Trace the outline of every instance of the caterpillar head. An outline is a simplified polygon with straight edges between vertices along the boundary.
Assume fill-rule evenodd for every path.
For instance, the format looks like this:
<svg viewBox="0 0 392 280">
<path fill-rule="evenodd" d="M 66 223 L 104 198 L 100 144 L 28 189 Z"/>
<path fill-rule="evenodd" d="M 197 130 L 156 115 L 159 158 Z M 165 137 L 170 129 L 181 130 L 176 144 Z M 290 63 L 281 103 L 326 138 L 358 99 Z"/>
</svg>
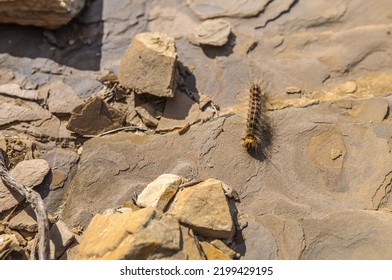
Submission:
<svg viewBox="0 0 392 280">
<path fill-rule="evenodd" d="M 243 138 L 243 146 L 249 151 L 256 151 L 258 146 L 258 142 L 256 138 L 250 135 L 248 135 Z"/>
</svg>

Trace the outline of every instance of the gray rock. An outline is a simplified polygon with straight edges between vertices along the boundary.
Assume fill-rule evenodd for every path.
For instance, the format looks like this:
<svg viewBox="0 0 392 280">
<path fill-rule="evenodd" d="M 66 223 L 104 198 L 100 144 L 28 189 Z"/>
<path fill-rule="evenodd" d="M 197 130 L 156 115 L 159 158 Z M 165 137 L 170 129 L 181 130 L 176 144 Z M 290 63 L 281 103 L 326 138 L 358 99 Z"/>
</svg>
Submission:
<svg viewBox="0 0 392 280">
<path fill-rule="evenodd" d="M 49 90 L 49 96 L 47 100 L 48 108 L 51 113 L 56 114 L 70 114 L 77 106 L 82 104 L 83 102 L 75 93 L 72 88 L 60 81 L 56 81 L 50 85 Z"/>
<path fill-rule="evenodd" d="M 260 13 L 269 2 L 268 0 L 256 1 L 258 0 L 242 0 L 238 1 L 234 0 L 220 0 L 212 2 L 207 0 L 187 0 L 187 3 L 190 7 L 197 15 L 203 19 L 219 17 L 248 17 L 255 16 Z"/>
<path fill-rule="evenodd" d="M 152 95 L 164 97 L 173 97 L 175 90 L 175 73 L 177 57 L 174 39 L 162 33 L 142 33 L 135 36 L 132 41 L 121 60 L 118 77 L 120 84 L 125 87 L 132 89 L 138 93 L 148 93 Z"/>
<path fill-rule="evenodd" d="M 64 252 L 72 243 L 75 239 L 75 236 L 66 225 L 63 221 L 58 221 L 57 223 L 52 226 L 49 232 L 50 246 L 50 259 L 58 259 Z"/>
<path fill-rule="evenodd" d="M 229 35 L 231 31 L 231 26 L 229 22 L 225 20 L 219 19 L 215 19 L 213 20 L 207 20 L 202 22 L 197 28 L 190 38 L 191 42 L 197 45 L 224 46 L 228 41 Z"/>
<path fill-rule="evenodd" d="M 22 0 L 16 0 L 12 1 L 4 0 L 0 0 L 0 23 L 14 23 L 22 25 L 31 25 L 54 29 L 66 24 L 75 16 L 79 13 L 85 4 L 85 0 L 73 0 L 61 1 L 59 0 L 53 1 L 49 4 L 45 1 L 35 1 L 29 4 Z"/>
<path fill-rule="evenodd" d="M 10 220 L 9 224 L 10 228 L 14 229 L 18 231 L 26 231 L 32 233 L 34 233 L 38 231 L 38 226 L 36 221 L 36 217 L 35 213 L 31 207 L 32 206 L 29 206 L 23 210 Z"/>
</svg>

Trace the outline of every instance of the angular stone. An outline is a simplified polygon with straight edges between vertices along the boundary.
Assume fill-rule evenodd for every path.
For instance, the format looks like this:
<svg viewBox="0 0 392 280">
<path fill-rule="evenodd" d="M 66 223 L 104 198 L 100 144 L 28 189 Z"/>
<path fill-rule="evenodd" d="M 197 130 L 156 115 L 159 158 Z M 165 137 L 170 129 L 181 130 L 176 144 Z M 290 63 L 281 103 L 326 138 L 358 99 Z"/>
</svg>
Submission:
<svg viewBox="0 0 392 280">
<path fill-rule="evenodd" d="M 364 101 L 364 102 L 363 106 L 359 114 L 359 116 L 362 120 L 370 122 L 374 122 L 378 123 L 383 121 L 386 116 L 387 115 L 389 106 L 388 101 L 386 98 L 374 98 Z"/>
<path fill-rule="evenodd" d="M 19 163 L 10 171 L 10 175 L 18 182 L 28 187 L 34 187 L 42 183 L 45 177 L 48 173 L 50 169 L 49 164 L 45 160 L 41 159 L 34 159 L 32 160 L 26 160 Z M 15 206 L 25 198 L 15 191 L 10 189 L 5 186 L 0 179 L 0 213 L 6 210 L 10 209 Z"/>
<path fill-rule="evenodd" d="M 214 246 L 207 242 L 200 242 L 201 248 L 202 246 L 203 251 L 207 258 L 207 260 L 230 260 L 232 259 L 228 256 L 224 254 L 224 253 Z"/>
<path fill-rule="evenodd" d="M 172 206 L 170 207 L 169 212 L 177 217 L 183 223 L 189 226 L 197 233 L 203 236 L 228 239 L 232 237 L 234 233 L 234 226 L 227 201 L 223 190 L 221 181 L 213 179 L 209 179 L 194 186 L 182 189 L 176 196 Z"/>
<path fill-rule="evenodd" d="M 23 0 L 0 0 L 0 23 L 14 23 L 22 25 L 31 25 L 54 29 L 66 24 L 75 16 L 79 13 L 84 6 L 86 0 L 54 0 L 49 2 L 44 0 L 40 0 L 31 2 L 27 2 Z"/>
<path fill-rule="evenodd" d="M 172 174 L 162 174 L 156 179 L 148 185 L 138 197 L 137 200 L 137 204 L 142 207 L 154 207 L 162 211 L 164 211 L 168 204 L 176 194 L 180 185 L 185 179 L 180 176 Z"/>
<path fill-rule="evenodd" d="M 75 108 L 83 103 L 82 99 L 79 98 L 73 89 L 69 86 L 60 81 L 57 81 L 49 85 L 49 96 L 47 100 L 48 106 L 49 111 L 54 114 L 70 114 Z"/>
<path fill-rule="evenodd" d="M 31 100 L 37 100 L 39 99 L 39 95 L 37 90 L 31 90 L 21 89 L 21 87 L 17 84 L 2 84 L 4 85 L 0 85 L 0 94 L 1 94 L 17 98 L 19 98 Z"/>
<path fill-rule="evenodd" d="M 199 248 L 200 248 L 200 245 L 198 246 L 197 242 L 194 235 L 193 230 L 189 228 L 182 225 L 180 225 L 181 234 L 182 238 L 182 251 L 185 256 L 185 259 L 190 260 L 202 260 L 204 259 Z"/>
<path fill-rule="evenodd" d="M 139 94 L 144 93 L 164 97 L 173 97 L 175 90 L 175 75 L 177 56 L 175 48 L 175 42 L 173 38 L 161 33 L 140 33 L 134 37 L 130 45 L 121 59 L 118 78 L 121 85 L 128 88 L 132 89 Z"/>
<path fill-rule="evenodd" d="M 75 236 L 66 225 L 63 221 L 58 221 L 57 223 L 53 225 L 49 232 L 50 246 L 50 259 L 58 259 L 71 244 L 74 240 Z"/>
<path fill-rule="evenodd" d="M 15 235 L 11 234 L 0 234 L 0 260 L 4 260 L 7 259 L 7 256 L 14 251 L 18 251 L 20 250 L 19 243 Z"/>
<path fill-rule="evenodd" d="M 196 29 L 194 33 L 190 38 L 190 40 L 193 44 L 198 45 L 223 46 L 229 41 L 228 40 L 231 30 L 231 26 L 229 22 L 225 20 L 221 19 L 215 19 L 213 20 L 207 20 L 201 23 Z"/>
<path fill-rule="evenodd" d="M 114 260 L 127 259 L 148 259 L 161 258 L 165 256 L 170 252 L 174 253 L 180 251 L 180 237 L 179 224 L 177 220 L 170 216 L 164 215 L 152 208 L 145 208 L 137 211 L 121 214 L 114 214 L 105 216 L 97 214 L 93 219 L 84 234 L 78 248 L 76 259 L 110 259 Z"/>
<path fill-rule="evenodd" d="M 14 217 L 10 220 L 9 225 L 12 229 L 25 231 L 33 233 L 38 231 L 38 227 L 35 214 L 31 206 L 28 206 Z"/>
<path fill-rule="evenodd" d="M 209 242 L 209 243 L 215 247 L 223 253 L 223 254 L 232 259 L 234 259 L 238 254 L 224 243 L 220 240 L 219 239 L 215 239 Z"/>
<path fill-rule="evenodd" d="M 121 127 L 125 119 L 126 115 L 123 113 L 113 108 L 100 98 L 98 97 L 94 97 L 86 101 L 86 103 L 78 106 L 73 111 L 67 126 L 67 130 L 68 129 L 82 135 L 96 135 L 103 132 Z"/>
</svg>

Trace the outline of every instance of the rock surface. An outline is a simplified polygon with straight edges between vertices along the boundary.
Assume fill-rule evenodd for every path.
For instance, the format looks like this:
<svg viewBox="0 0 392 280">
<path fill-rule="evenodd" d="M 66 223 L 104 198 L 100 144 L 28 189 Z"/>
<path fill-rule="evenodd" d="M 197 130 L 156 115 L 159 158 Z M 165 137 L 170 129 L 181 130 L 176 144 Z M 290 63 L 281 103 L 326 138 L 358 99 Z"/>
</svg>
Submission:
<svg viewBox="0 0 392 280">
<path fill-rule="evenodd" d="M 138 93 L 148 93 L 152 95 L 164 97 L 173 97 L 175 90 L 175 73 L 177 57 L 174 39 L 162 33 L 142 33 L 135 36 L 132 40 L 132 42 L 124 54 L 119 67 L 119 81 L 122 86 L 132 89 Z"/>
<path fill-rule="evenodd" d="M 31 90 L 21 89 L 19 85 L 17 84 L 3 84 L 5 85 L 0 85 L 0 94 L 18 98 L 30 100 L 38 100 L 39 98 L 39 94 L 37 90 Z"/>
<path fill-rule="evenodd" d="M 142 207 L 152 207 L 164 211 L 167 206 L 177 192 L 179 187 L 184 181 L 185 179 L 179 176 L 172 174 L 163 174 L 149 184 L 147 186 L 139 196 L 138 194 L 137 204 Z"/>
<path fill-rule="evenodd" d="M 56 259 L 60 257 L 64 252 L 71 244 L 74 240 L 75 236 L 66 225 L 63 221 L 58 221 L 57 223 L 52 226 L 49 232 L 50 246 L 50 259 Z"/>
<path fill-rule="evenodd" d="M 24 25 L 31 25 L 54 29 L 66 24 L 75 16 L 79 13 L 84 6 L 86 0 L 59 0 L 51 1 L 48 5 L 47 1 L 40 1 L 28 2 L 21 0 L 0 0 L 0 23 L 14 23 Z"/>
</svg>

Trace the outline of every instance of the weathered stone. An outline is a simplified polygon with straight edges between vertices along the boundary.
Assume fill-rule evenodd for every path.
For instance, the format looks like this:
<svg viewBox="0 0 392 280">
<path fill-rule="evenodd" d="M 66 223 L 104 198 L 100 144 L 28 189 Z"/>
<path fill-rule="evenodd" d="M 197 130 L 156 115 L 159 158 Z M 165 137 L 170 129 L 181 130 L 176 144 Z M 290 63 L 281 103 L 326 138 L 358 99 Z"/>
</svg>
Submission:
<svg viewBox="0 0 392 280">
<path fill-rule="evenodd" d="M 204 259 L 200 250 L 200 246 L 195 239 L 195 237 L 192 229 L 189 228 L 182 225 L 180 225 L 181 234 L 182 240 L 182 251 L 185 255 L 185 259 L 190 260 L 202 260 Z"/>
<path fill-rule="evenodd" d="M 214 246 L 207 242 L 200 242 L 202 249 L 207 258 L 207 260 L 230 260 L 232 259 Z"/>
<path fill-rule="evenodd" d="M 9 224 L 10 228 L 21 231 L 19 230 L 30 232 L 36 232 L 38 231 L 38 227 L 35 214 L 31 206 L 28 206 L 14 217 L 10 220 Z"/>
<path fill-rule="evenodd" d="M 93 219 L 85 232 L 78 248 L 77 259 L 112 259 L 116 260 L 125 259 L 149 259 L 160 258 L 172 251 L 174 253 L 180 250 L 180 234 L 178 221 L 174 218 L 166 215 L 163 215 L 152 208 L 145 208 L 134 212 L 119 214 L 115 214 L 104 216 L 98 214 Z"/>
<path fill-rule="evenodd" d="M 182 189 L 176 196 L 172 206 L 170 207 L 169 212 L 177 217 L 183 223 L 189 226 L 197 233 L 204 236 L 219 238 L 232 238 L 234 231 L 234 227 L 228 204 L 224 194 L 221 181 L 213 179 L 209 179 L 194 186 Z"/>
<path fill-rule="evenodd" d="M 14 169 L 10 170 L 10 175 L 18 182 L 28 187 L 34 187 L 42 183 L 45 177 L 48 173 L 50 168 L 48 163 L 44 160 L 40 159 L 29 160 L 23 161 L 17 164 Z M 10 189 L 5 186 L 0 179 L 0 213 L 11 208 L 15 206 L 25 198 L 15 191 Z"/>
<path fill-rule="evenodd" d="M 0 23 L 14 23 L 22 25 L 31 25 L 54 29 L 66 24 L 75 16 L 79 13 L 84 6 L 86 0 L 56 0 L 49 3 L 46 1 L 42 1 L 26 2 L 22 0 L 0 0 Z"/>
<path fill-rule="evenodd" d="M 190 38 L 190 40 L 193 44 L 198 45 L 223 46 L 228 42 L 228 40 L 231 30 L 231 24 L 225 20 L 221 19 L 215 19 L 213 20 L 207 20 L 202 22 L 197 28 Z"/>
<path fill-rule="evenodd" d="M 58 81 L 51 84 L 49 88 L 49 96 L 47 100 L 48 106 L 49 111 L 54 114 L 70 114 L 75 108 L 84 102 L 79 98 L 71 87 L 67 85 L 60 81 Z"/>
<path fill-rule="evenodd" d="M 259 14 L 269 2 L 268 0 L 256 1 L 258 0 L 218 0 L 213 2 L 206 0 L 187 0 L 187 3 L 190 7 L 197 15 L 203 19 L 219 17 L 225 16 L 234 17 L 249 17 L 254 16 Z"/>
<path fill-rule="evenodd" d="M 71 244 L 74 240 L 75 236 L 66 225 L 63 221 L 58 221 L 57 223 L 52 226 L 49 232 L 50 246 L 50 259 L 58 259 L 65 251 Z"/>
<path fill-rule="evenodd" d="M 220 240 L 219 239 L 215 239 L 208 242 L 222 252 L 223 254 L 232 259 L 234 259 L 238 254 L 224 243 Z"/>
<path fill-rule="evenodd" d="M 359 117 L 363 120 L 369 122 L 378 122 L 376 123 L 383 121 L 386 116 L 387 116 L 389 107 L 388 100 L 385 98 L 375 98 L 368 100 L 364 101 L 362 109 L 360 110 Z"/>
<path fill-rule="evenodd" d="M 67 128 L 68 129 L 82 135 L 94 135 L 113 129 L 121 127 L 125 119 L 126 115 L 123 113 L 113 108 L 100 98 L 99 97 L 95 97 L 86 101 L 86 103 L 82 105 L 77 106 L 72 113 Z"/>
<path fill-rule="evenodd" d="M 39 95 L 37 90 L 31 90 L 23 89 L 17 84 L 2 84 L 4 85 L 0 85 L 0 94 L 1 94 L 17 98 L 19 98 L 31 100 L 37 100 L 39 99 Z"/>
<path fill-rule="evenodd" d="M 180 185 L 185 179 L 177 175 L 171 174 L 163 174 L 149 184 L 137 198 L 137 204 L 142 207 L 154 207 L 162 211 L 164 211 L 169 203 L 177 192 Z"/>
<path fill-rule="evenodd" d="M 36 103 L 23 100 L 6 97 L 4 96 L 0 96 L 1 107 L 0 114 L 0 126 L 10 124 L 16 122 L 25 122 L 37 120 L 43 121 L 51 118 L 51 113 L 41 107 Z"/>
<path fill-rule="evenodd" d="M 121 85 L 132 89 L 138 93 L 150 93 L 148 94 L 164 97 L 173 97 L 175 90 L 175 74 L 177 57 L 174 39 L 164 34 L 158 33 L 142 33 L 135 36 L 132 41 L 121 60 L 118 78 Z"/>
</svg>

